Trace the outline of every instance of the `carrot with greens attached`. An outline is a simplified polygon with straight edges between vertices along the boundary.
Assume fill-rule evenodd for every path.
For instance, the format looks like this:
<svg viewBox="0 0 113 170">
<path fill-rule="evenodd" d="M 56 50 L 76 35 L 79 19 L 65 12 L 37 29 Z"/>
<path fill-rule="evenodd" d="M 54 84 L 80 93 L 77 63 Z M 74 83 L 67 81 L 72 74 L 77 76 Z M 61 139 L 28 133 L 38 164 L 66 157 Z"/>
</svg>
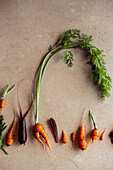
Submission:
<svg viewBox="0 0 113 170">
<path fill-rule="evenodd" d="M 33 101 L 33 99 L 28 109 L 25 113 L 23 117 L 22 115 L 22 111 L 19 99 L 18 92 L 18 87 L 17 89 L 17 96 L 18 104 L 20 115 L 19 127 L 18 136 L 18 140 L 20 144 L 25 144 L 27 140 L 27 136 L 26 123 L 25 119 L 27 115 L 31 108 Z"/>
<path fill-rule="evenodd" d="M 34 130 L 33 132 L 35 133 L 33 133 L 36 139 L 45 147 L 44 144 L 45 143 L 41 140 L 40 135 L 43 137 L 49 149 L 51 150 L 50 143 L 47 135 L 44 129 L 44 127 L 41 123 L 40 124 L 38 120 L 39 116 L 39 97 L 41 84 L 44 73 L 46 67 L 48 62 L 46 61 L 46 57 L 41 63 L 38 70 L 37 71 L 35 76 L 36 80 L 36 106 L 35 121 Z M 35 95 L 34 94 L 33 100 L 35 99 Z M 46 64 L 45 66 L 45 62 L 47 62 Z"/>
<path fill-rule="evenodd" d="M 96 141 L 97 139 L 100 135 L 99 131 L 97 127 L 95 119 L 92 113 L 90 111 L 90 115 L 91 117 L 93 122 L 94 128 L 91 132 L 92 143 L 94 143 L 95 139 Z"/>
<path fill-rule="evenodd" d="M 79 130 L 78 139 L 78 143 L 79 147 L 81 150 L 85 150 L 87 147 L 87 143 L 86 139 L 85 132 L 84 124 L 82 123 Z"/>
<path fill-rule="evenodd" d="M 13 143 L 14 139 L 13 135 L 14 137 L 13 132 L 15 124 L 15 117 L 14 117 L 11 128 L 10 129 L 7 136 L 6 144 L 7 146 L 11 146 Z"/>
<path fill-rule="evenodd" d="M 0 108 L 1 108 L 0 114 L 2 113 L 2 111 L 5 106 L 6 102 L 5 102 L 5 98 L 7 94 L 9 94 L 14 89 L 15 85 L 12 88 L 10 88 L 10 85 L 7 86 L 6 89 L 4 90 L 2 97 L 0 98 Z M 10 88 L 10 89 L 9 89 Z"/>
</svg>

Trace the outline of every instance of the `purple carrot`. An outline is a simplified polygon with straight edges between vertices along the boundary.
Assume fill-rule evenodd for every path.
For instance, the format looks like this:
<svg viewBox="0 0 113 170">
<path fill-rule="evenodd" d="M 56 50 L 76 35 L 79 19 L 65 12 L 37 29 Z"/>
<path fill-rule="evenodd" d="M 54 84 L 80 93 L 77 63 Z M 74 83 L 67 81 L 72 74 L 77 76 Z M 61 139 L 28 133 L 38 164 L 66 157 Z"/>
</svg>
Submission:
<svg viewBox="0 0 113 170">
<path fill-rule="evenodd" d="M 58 143 L 58 135 L 57 126 L 55 120 L 52 118 L 51 117 L 49 121 L 50 121 L 51 128 L 52 128 L 55 139 L 56 143 Z"/>
<path fill-rule="evenodd" d="M 25 118 L 27 115 L 33 103 L 33 99 L 28 109 L 25 113 L 23 117 L 22 115 L 22 111 L 19 99 L 18 90 L 18 86 L 17 88 L 17 96 L 18 104 L 20 115 L 19 127 L 18 136 L 18 140 L 20 144 L 25 144 L 27 140 L 27 136 L 26 123 Z"/>
</svg>

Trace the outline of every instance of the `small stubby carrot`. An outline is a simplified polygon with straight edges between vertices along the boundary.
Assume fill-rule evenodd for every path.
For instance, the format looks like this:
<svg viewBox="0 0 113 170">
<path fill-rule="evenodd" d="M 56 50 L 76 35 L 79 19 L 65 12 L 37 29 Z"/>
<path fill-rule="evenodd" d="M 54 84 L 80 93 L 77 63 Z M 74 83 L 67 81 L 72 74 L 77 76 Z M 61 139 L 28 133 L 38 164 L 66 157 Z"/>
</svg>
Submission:
<svg viewBox="0 0 113 170">
<path fill-rule="evenodd" d="M 44 146 L 45 149 L 44 142 L 41 140 L 40 135 L 41 133 L 41 135 L 44 139 L 49 149 L 51 150 L 50 143 L 47 135 L 45 131 L 44 126 L 40 123 L 38 123 L 34 125 L 34 134 L 35 138 Z"/>
<path fill-rule="evenodd" d="M 100 137 L 100 140 L 104 140 L 105 128 Z"/>
<path fill-rule="evenodd" d="M 0 114 L 5 106 L 5 99 L 1 99 L 0 102 L 0 107 L 1 109 Z"/>
<path fill-rule="evenodd" d="M 62 132 L 62 143 L 67 143 L 68 142 L 66 134 L 64 130 Z"/>
<path fill-rule="evenodd" d="M 8 85 L 4 91 L 1 98 L 0 99 L 0 109 L 1 107 L 0 113 L 1 115 L 3 108 L 4 108 L 6 103 L 5 100 L 6 95 L 8 94 L 14 89 L 15 85 L 10 89 L 9 90 L 10 86 Z"/>
<path fill-rule="evenodd" d="M 75 132 L 73 132 L 72 134 L 71 132 L 71 136 L 72 146 L 74 144 L 75 140 Z"/>
<path fill-rule="evenodd" d="M 96 123 L 95 119 L 92 113 L 90 111 L 90 115 L 92 119 L 94 127 L 94 129 L 92 130 L 90 135 L 92 140 L 92 143 L 94 143 L 95 139 L 96 141 L 98 137 L 99 139 L 100 134 L 98 129 Z"/>
<path fill-rule="evenodd" d="M 13 135 L 14 137 L 13 132 L 15 124 L 15 117 L 14 117 L 11 128 L 10 129 L 7 136 L 6 144 L 7 146 L 11 146 L 13 143 L 14 139 Z"/>
<path fill-rule="evenodd" d="M 84 124 L 82 123 L 79 130 L 78 139 L 78 143 L 79 147 L 81 150 L 85 150 L 87 147 L 87 143 L 85 135 L 85 131 Z"/>
</svg>

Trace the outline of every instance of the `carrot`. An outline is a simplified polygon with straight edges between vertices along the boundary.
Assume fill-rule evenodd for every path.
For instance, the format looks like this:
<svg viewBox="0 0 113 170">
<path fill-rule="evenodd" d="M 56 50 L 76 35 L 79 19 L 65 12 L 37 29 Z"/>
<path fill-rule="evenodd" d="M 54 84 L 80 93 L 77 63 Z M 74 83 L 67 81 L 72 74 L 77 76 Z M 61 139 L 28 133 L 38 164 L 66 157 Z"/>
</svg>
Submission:
<svg viewBox="0 0 113 170">
<path fill-rule="evenodd" d="M 104 140 L 105 128 L 100 137 L 100 140 Z"/>
<path fill-rule="evenodd" d="M 44 146 L 44 144 L 40 138 L 40 133 L 41 135 L 44 139 L 46 143 L 50 150 L 51 150 L 51 149 L 48 137 L 46 133 L 42 124 L 38 123 L 36 125 L 35 123 L 34 130 L 34 135 L 37 140 Z"/>
<path fill-rule="evenodd" d="M 91 132 L 92 143 L 94 143 L 94 142 L 100 135 L 99 131 L 96 124 L 95 119 L 92 113 L 90 111 L 90 115 L 92 119 L 94 126 L 94 128 Z"/>
<path fill-rule="evenodd" d="M 2 99 L 0 101 L 0 107 L 1 109 L 0 114 L 5 106 L 5 101 L 6 100 Z"/>
<path fill-rule="evenodd" d="M 0 107 L 1 109 L 0 114 L 1 114 L 4 107 L 5 107 L 5 103 L 6 103 L 4 98 L 5 98 L 7 94 L 8 94 L 13 90 L 15 86 L 14 86 L 10 89 L 9 90 L 10 86 L 8 85 L 6 89 L 4 91 L 1 98 L 0 99 Z"/>
<path fill-rule="evenodd" d="M 64 130 L 62 132 L 62 143 L 67 143 L 68 142 L 66 134 Z"/>
<path fill-rule="evenodd" d="M 52 128 L 55 139 L 56 143 L 58 143 L 58 132 L 56 123 L 54 119 L 52 118 L 50 118 L 49 123 L 50 121 L 51 128 Z"/>
<path fill-rule="evenodd" d="M 78 143 L 79 147 L 81 150 L 85 150 L 87 147 L 87 143 L 85 135 L 85 129 L 83 124 L 83 122 L 81 126 L 80 126 L 78 138 Z"/>
<path fill-rule="evenodd" d="M 33 102 L 33 100 L 32 100 L 30 105 L 26 112 L 25 113 L 23 117 L 22 112 L 22 111 L 19 99 L 18 92 L 18 86 L 17 89 L 17 97 L 19 110 L 20 114 L 19 127 L 18 136 L 18 140 L 20 144 L 24 144 L 24 146 L 27 140 L 27 135 L 26 124 L 26 120 L 25 119 L 32 106 Z"/>
<path fill-rule="evenodd" d="M 13 136 L 13 132 L 15 124 L 15 116 L 11 127 L 8 133 L 6 143 L 7 146 L 11 146 L 12 145 L 14 140 Z"/>
<path fill-rule="evenodd" d="M 71 135 L 72 144 L 72 146 L 75 141 L 75 133 L 74 131 Z"/>
</svg>

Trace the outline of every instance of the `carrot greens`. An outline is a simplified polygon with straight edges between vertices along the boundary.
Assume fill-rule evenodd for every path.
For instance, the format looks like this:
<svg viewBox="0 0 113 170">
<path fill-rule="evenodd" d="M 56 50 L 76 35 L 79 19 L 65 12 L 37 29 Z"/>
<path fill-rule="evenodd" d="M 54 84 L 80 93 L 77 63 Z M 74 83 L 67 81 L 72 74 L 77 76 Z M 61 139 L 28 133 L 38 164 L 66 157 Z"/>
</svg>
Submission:
<svg viewBox="0 0 113 170">
<path fill-rule="evenodd" d="M 111 82 L 112 81 L 111 78 L 107 72 L 107 68 L 105 66 L 104 55 L 101 53 L 104 52 L 91 44 L 92 38 L 92 36 L 88 36 L 84 34 L 80 35 L 80 30 L 77 29 L 73 30 L 73 28 L 71 31 L 71 29 L 66 32 L 64 32 L 60 38 L 54 45 L 49 47 L 49 50 L 42 60 L 38 69 L 37 75 L 36 92 L 36 110 L 35 121 L 36 125 L 38 123 L 39 109 L 39 97 L 41 84 L 43 77 L 45 71 L 48 63 L 52 57 L 56 54 L 61 51 L 63 51 L 63 53 L 62 58 L 66 65 L 70 67 L 73 65 L 73 55 L 71 51 L 72 48 L 79 48 L 86 51 L 87 52 L 87 56 L 88 64 L 90 64 L 92 69 L 92 72 L 91 79 L 95 82 L 99 89 L 101 96 L 104 101 L 107 96 L 110 96 L 110 92 L 112 87 Z"/>
</svg>

